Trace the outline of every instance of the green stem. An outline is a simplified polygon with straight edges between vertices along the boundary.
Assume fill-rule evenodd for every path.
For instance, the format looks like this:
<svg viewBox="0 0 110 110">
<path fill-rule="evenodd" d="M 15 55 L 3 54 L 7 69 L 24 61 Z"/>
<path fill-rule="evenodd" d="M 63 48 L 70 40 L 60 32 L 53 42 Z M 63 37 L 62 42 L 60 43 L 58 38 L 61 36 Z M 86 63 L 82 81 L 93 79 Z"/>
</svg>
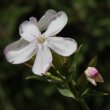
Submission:
<svg viewBox="0 0 110 110">
<path fill-rule="evenodd" d="M 63 81 L 66 86 L 72 92 L 73 95 L 73 99 L 75 99 L 76 101 L 78 101 L 82 108 L 83 108 L 83 110 L 90 110 L 87 104 L 86 104 L 86 102 L 84 101 L 84 99 L 82 99 L 82 98 L 78 97 L 78 95 L 75 89 L 76 83 L 75 81 L 71 82 L 72 81 L 72 78 L 71 81 L 70 80 L 69 81 L 64 76 L 61 75 L 61 73 L 55 68 L 55 66 L 53 65 L 52 66 L 55 69 L 56 72 Z M 71 78 L 71 77 L 70 78 Z"/>
<path fill-rule="evenodd" d="M 79 98 L 75 91 L 74 89 L 73 89 L 68 85 L 67 84 L 69 91 L 70 89 L 73 95 L 75 100 L 79 102 L 79 103 L 83 109 L 84 110 L 90 110 L 90 109 L 84 100 L 85 99 L 81 99 L 80 96 Z"/>
<path fill-rule="evenodd" d="M 85 99 L 80 99 L 82 100 L 78 100 L 78 101 L 83 109 L 84 110 L 90 110 L 90 109 L 84 100 Z"/>
<path fill-rule="evenodd" d="M 78 95 L 75 89 L 73 83 L 71 86 L 71 82 L 69 85 L 67 82 L 68 89 L 70 89 L 74 96 L 75 100 L 79 102 L 79 103 L 83 109 L 84 110 L 90 110 L 90 109 L 84 100 L 85 99 L 83 99 L 80 97 Z"/>
<path fill-rule="evenodd" d="M 53 69 L 54 69 L 59 77 L 63 80 L 65 80 L 65 77 L 57 70 L 53 64 L 52 65 Z"/>
</svg>

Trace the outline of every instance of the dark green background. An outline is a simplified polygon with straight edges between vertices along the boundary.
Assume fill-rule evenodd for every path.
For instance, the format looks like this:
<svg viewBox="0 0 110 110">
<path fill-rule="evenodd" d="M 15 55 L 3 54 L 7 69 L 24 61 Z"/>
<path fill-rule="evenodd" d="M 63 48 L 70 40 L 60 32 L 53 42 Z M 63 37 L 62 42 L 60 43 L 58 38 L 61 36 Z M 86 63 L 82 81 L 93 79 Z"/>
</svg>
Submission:
<svg viewBox="0 0 110 110">
<path fill-rule="evenodd" d="M 38 19 L 44 14 L 47 9 L 54 9 L 58 11 L 62 10 L 66 12 L 68 16 L 69 20 L 67 25 L 59 35 L 74 38 L 79 43 L 77 45 L 84 44 L 79 60 L 79 64 L 78 71 L 81 72 L 84 70 L 87 64 L 92 57 L 97 54 L 99 59 L 97 67 L 102 75 L 105 81 L 101 86 L 104 90 L 110 91 L 110 0 L 1 0 L 0 3 L 0 110 L 82 110 L 77 102 L 76 103 L 73 99 L 64 97 L 59 94 L 56 88 L 56 86 L 46 82 L 35 80 L 25 80 L 26 76 L 32 75 L 31 69 L 27 68 L 24 64 L 18 65 L 13 65 L 7 62 L 4 56 L 3 51 L 5 46 L 14 41 L 20 38 L 19 33 L 19 26 L 21 22 L 28 19 L 29 17 L 34 16 L 38 18 Z M 92 96 L 88 98 L 87 97 L 86 101 L 92 110 L 110 110 L 110 96 L 104 96 L 100 97 L 96 96 Z M 97 88 L 101 89 L 98 86 Z"/>
</svg>

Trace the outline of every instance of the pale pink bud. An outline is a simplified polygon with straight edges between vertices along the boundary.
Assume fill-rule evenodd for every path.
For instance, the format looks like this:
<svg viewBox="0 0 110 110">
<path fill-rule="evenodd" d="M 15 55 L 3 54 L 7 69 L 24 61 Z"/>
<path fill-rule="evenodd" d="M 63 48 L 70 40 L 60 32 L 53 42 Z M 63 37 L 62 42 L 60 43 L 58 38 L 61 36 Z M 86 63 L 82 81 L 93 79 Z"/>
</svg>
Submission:
<svg viewBox="0 0 110 110">
<path fill-rule="evenodd" d="M 97 69 L 93 67 L 88 67 L 88 70 L 89 76 L 93 78 L 97 77 L 97 76 L 99 73 Z"/>
<path fill-rule="evenodd" d="M 104 82 L 104 81 L 98 70 L 94 67 L 89 67 L 85 70 L 85 74 L 88 80 L 89 81 L 94 85 L 96 86 L 98 84 L 95 82 Z"/>
</svg>

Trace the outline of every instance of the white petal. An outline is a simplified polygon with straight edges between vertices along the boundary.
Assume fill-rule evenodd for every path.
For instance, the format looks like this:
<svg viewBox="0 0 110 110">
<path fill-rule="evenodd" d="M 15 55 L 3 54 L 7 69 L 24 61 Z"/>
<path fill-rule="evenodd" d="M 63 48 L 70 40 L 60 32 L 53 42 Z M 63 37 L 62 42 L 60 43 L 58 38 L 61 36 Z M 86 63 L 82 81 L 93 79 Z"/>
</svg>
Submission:
<svg viewBox="0 0 110 110">
<path fill-rule="evenodd" d="M 37 25 L 37 19 L 34 17 L 30 17 L 29 20 L 35 24 Z"/>
<path fill-rule="evenodd" d="M 33 66 L 32 70 L 34 73 L 35 74 L 42 76 L 44 74 L 46 73 L 44 72 L 47 72 L 51 65 L 52 61 L 52 55 L 48 47 L 44 46 L 46 47 L 43 46 L 42 47 L 41 46 L 37 52 L 37 55 Z"/>
<path fill-rule="evenodd" d="M 89 81 L 95 86 L 97 86 L 97 84 L 94 79 L 87 77 L 88 81 Z"/>
<path fill-rule="evenodd" d="M 38 38 L 41 34 L 37 26 L 37 23 L 34 23 L 38 21 L 36 20 L 35 22 L 35 18 L 32 18 L 31 16 L 30 21 L 25 21 L 20 25 L 19 29 L 19 33 L 21 36 L 21 37 L 30 42 L 36 39 L 37 36 Z"/>
<path fill-rule="evenodd" d="M 5 56 L 8 52 L 17 48 L 20 48 L 29 43 L 30 42 L 28 42 L 21 38 L 21 39 L 18 40 L 12 43 L 7 46 L 6 47 L 4 50 L 4 51 Z"/>
<path fill-rule="evenodd" d="M 64 27 L 66 24 L 68 20 L 68 18 L 66 14 L 67 13 L 60 11 L 62 12 L 59 12 L 54 16 L 47 29 L 45 33 L 43 34 L 47 37 L 49 37 L 55 35 L 61 31 Z"/>
<path fill-rule="evenodd" d="M 38 26 L 41 31 L 45 30 L 50 22 L 54 16 L 55 16 L 56 12 L 55 10 L 50 9 L 48 10 L 47 10 L 45 14 L 44 13 L 44 17 L 43 15 L 40 20 L 39 19 L 37 26 L 38 24 Z"/>
<path fill-rule="evenodd" d="M 36 53 L 36 49 L 37 47 L 36 43 L 32 43 L 28 44 L 22 47 L 17 48 L 13 50 L 11 50 L 7 52 L 6 53 L 6 57 L 7 61 L 13 64 L 18 64 L 23 63 L 27 61 L 32 58 L 32 56 Z"/>
<path fill-rule="evenodd" d="M 75 52 L 77 48 L 77 44 L 75 40 L 70 38 L 55 37 L 49 37 L 47 40 L 47 46 L 57 53 L 63 56 L 69 56 Z"/>
</svg>

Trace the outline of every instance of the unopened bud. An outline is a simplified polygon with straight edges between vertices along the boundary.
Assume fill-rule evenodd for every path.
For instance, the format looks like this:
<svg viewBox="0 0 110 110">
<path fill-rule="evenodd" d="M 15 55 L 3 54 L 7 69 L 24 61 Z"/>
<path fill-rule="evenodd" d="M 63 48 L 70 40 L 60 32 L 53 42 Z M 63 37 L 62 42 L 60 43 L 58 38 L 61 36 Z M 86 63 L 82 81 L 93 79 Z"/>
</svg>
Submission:
<svg viewBox="0 0 110 110">
<path fill-rule="evenodd" d="M 98 84 L 95 82 L 104 82 L 104 81 L 98 70 L 94 67 L 89 67 L 85 70 L 85 74 L 88 80 L 89 81 L 94 85 L 96 86 Z"/>
</svg>

